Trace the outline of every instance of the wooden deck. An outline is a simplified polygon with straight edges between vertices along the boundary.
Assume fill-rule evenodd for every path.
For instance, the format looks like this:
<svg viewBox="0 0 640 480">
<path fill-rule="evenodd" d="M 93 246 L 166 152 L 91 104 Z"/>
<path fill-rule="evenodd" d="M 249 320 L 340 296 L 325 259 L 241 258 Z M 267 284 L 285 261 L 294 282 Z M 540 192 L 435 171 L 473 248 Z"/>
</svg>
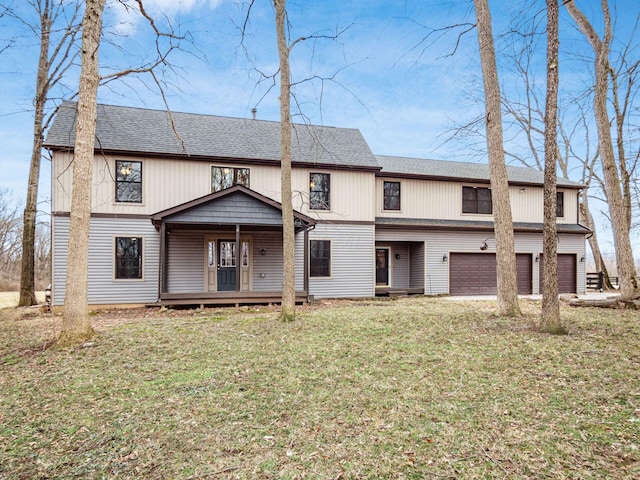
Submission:
<svg viewBox="0 0 640 480">
<path fill-rule="evenodd" d="M 228 292 L 210 292 L 178 293 L 162 293 L 160 299 L 159 304 L 164 306 L 177 305 L 198 305 L 202 306 L 211 305 L 233 305 L 237 306 L 241 305 L 258 304 L 281 303 L 282 297 L 282 292 L 244 292 L 230 291 Z M 307 303 L 313 300 L 309 295 L 307 291 L 296 291 L 296 303 L 300 304 Z"/>
<path fill-rule="evenodd" d="M 407 288 L 385 287 L 376 287 L 375 292 L 376 296 L 390 296 L 388 297 L 404 296 L 420 294 L 424 294 L 424 288 Z"/>
</svg>

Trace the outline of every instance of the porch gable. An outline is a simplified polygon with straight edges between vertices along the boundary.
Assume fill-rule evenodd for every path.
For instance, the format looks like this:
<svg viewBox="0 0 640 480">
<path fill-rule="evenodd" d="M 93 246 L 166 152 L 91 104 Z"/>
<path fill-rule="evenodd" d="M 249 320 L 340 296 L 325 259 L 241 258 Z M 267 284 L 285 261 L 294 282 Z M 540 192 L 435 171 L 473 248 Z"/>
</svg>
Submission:
<svg viewBox="0 0 640 480">
<path fill-rule="evenodd" d="M 241 185 L 236 185 L 227 189 L 207 195 L 157 213 L 151 216 L 152 223 L 159 229 L 162 224 L 203 225 L 256 225 L 274 227 L 282 227 L 282 208 L 281 204 Z M 306 228 L 317 223 L 311 218 L 294 210 L 294 220 L 296 229 Z"/>
</svg>

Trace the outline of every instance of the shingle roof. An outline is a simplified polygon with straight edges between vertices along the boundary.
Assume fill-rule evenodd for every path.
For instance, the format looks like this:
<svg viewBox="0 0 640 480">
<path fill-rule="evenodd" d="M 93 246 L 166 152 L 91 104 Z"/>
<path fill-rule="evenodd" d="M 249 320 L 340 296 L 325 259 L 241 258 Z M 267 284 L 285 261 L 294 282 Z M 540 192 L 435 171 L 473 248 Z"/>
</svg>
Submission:
<svg viewBox="0 0 640 480">
<path fill-rule="evenodd" d="M 175 127 L 185 146 L 176 136 L 167 111 L 99 104 L 96 132 L 96 148 L 108 152 L 134 153 L 152 156 L 189 156 L 199 158 L 227 158 L 235 160 L 280 162 L 280 122 L 175 112 L 171 112 Z M 292 135 L 292 159 L 293 163 L 374 170 L 384 174 L 458 181 L 489 182 L 489 170 L 487 164 L 424 159 L 405 157 L 374 155 L 358 129 L 294 124 Z M 74 148 L 75 134 L 76 102 L 63 102 L 48 132 L 44 146 L 54 150 Z M 508 166 L 509 183 L 543 185 L 543 172 L 530 168 Z M 569 188 L 584 188 L 581 184 L 558 177 L 558 186 Z"/>
<path fill-rule="evenodd" d="M 111 152 L 132 152 L 164 156 L 178 156 L 211 157 L 237 159 L 280 161 L 280 122 L 235 118 L 176 112 L 172 112 L 175 129 L 184 142 L 184 149 L 172 128 L 167 111 L 99 104 L 96 134 L 96 148 Z M 294 124 L 292 134 L 292 161 L 315 165 L 326 165 L 379 170 L 378 162 L 358 129 Z M 46 137 L 45 147 L 55 149 L 73 148 L 75 135 L 76 102 L 63 102 Z"/>
<path fill-rule="evenodd" d="M 378 162 L 383 167 L 379 175 L 383 176 L 388 173 L 390 177 L 395 174 L 465 181 L 484 181 L 489 182 L 490 178 L 488 164 L 424 159 L 407 157 L 387 156 L 377 155 Z M 531 184 L 540 185 L 544 183 L 544 172 L 532 168 L 508 166 L 507 170 L 510 183 L 519 184 Z M 581 184 L 560 177 L 556 180 L 558 186 L 570 188 L 583 188 Z"/>
<path fill-rule="evenodd" d="M 487 230 L 494 230 L 494 221 L 488 221 L 465 220 L 443 219 L 427 219 L 405 218 L 381 217 L 375 217 L 375 223 L 377 228 L 382 227 L 390 227 L 395 228 L 399 227 L 408 228 L 439 229 L 459 229 L 466 230 L 470 229 Z M 579 224 L 557 224 L 557 233 L 581 234 L 582 235 L 591 233 L 591 230 L 584 226 Z M 544 226 L 542 223 L 520 222 L 513 222 L 513 227 L 515 231 L 524 232 L 542 232 Z"/>
</svg>

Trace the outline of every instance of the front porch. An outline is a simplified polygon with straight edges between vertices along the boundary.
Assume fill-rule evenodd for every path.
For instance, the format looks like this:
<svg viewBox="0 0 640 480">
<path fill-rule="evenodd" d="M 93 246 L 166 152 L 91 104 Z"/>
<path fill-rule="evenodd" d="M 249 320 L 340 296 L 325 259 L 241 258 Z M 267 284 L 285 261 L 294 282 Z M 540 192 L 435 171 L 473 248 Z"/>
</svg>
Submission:
<svg viewBox="0 0 640 480">
<path fill-rule="evenodd" d="M 255 304 L 262 304 L 281 303 L 282 296 L 282 292 L 240 292 L 231 291 L 227 292 L 217 292 L 171 293 L 162 293 L 160 299 L 159 304 L 163 306 L 184 305 L 198 305 L 202 307 L 211 305 L 220 306 L 234 305 L 235 306 Z M 296 304 L 303 304 L 314 300 L 309 296 L 307 291 L 296 291 L 295 300 Z"/>
<path fill-rule="evenodd" d="M 152 215 L 152 221 L 160 233 L 158 299 L 159 305 L 230 305 L 282 303 L 284 253 L 283 249 L 282 212 L 280 204 L 242 186 L 237 185 Z M 296 252 L 294 256 L 296 284 L 295 303 L 309 302 L 308 233 L 315 225 L 314 220 L 294 211 L 294 221 Z"/>
<path fill-rule="evenodd" d="M 375 245 L 375 261 L 376 281 L 375 292 L 376 296 L 387 296 L 392 297 L 425 294 L 425 243 L 413 241 L 391 241 L 387 242 L 377 241 Z"/>
<path fill-rule="evenodd" d="M 376 286 L 375 291 L 375 295 L 377 296 L 400 297 L 412 295 L 424 295 L 424 288 L 420 287 L 410 288 L 402 288 L 384 287 L 380 287 Z"/>
</svg>

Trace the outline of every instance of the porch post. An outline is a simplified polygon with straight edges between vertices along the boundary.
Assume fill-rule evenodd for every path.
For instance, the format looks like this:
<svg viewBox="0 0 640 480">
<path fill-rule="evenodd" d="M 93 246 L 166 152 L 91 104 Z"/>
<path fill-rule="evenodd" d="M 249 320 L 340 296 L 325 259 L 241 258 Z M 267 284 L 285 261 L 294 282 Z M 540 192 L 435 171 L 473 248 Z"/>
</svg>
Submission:
<svg viewBox="0 0 640 480">
<path fill-rule="evenodd" d="M 241 279 L 241 274 L 242 252 L 242 247 L 240 241 L 240 225 L 236 223 L 236 236 L 235 240 L 236 248 L 236 268 L 235 289 L 238 293 L 240 291 Z"/>
<path fill-rule="evenodd" d="M 303 288 L 307 293 L 307 298 L 309 295 L 309 236 L 309 232 L 308 228 L 304 228 L 304 245 L 303 249 L 304 255 L 303 254 L 304 259 L 303 272 L 304 279 L 303 280 Z"/>
<path fill-rule="evenodd" d="M 163 220 L 160 227 L 160 239 L 159 258 L 159 262 L 158 297 L 160 300 L 162 293 L 166 292 L 166 250 L 167 252 L 166 243 L 166 225 Z"/>
</svg>

